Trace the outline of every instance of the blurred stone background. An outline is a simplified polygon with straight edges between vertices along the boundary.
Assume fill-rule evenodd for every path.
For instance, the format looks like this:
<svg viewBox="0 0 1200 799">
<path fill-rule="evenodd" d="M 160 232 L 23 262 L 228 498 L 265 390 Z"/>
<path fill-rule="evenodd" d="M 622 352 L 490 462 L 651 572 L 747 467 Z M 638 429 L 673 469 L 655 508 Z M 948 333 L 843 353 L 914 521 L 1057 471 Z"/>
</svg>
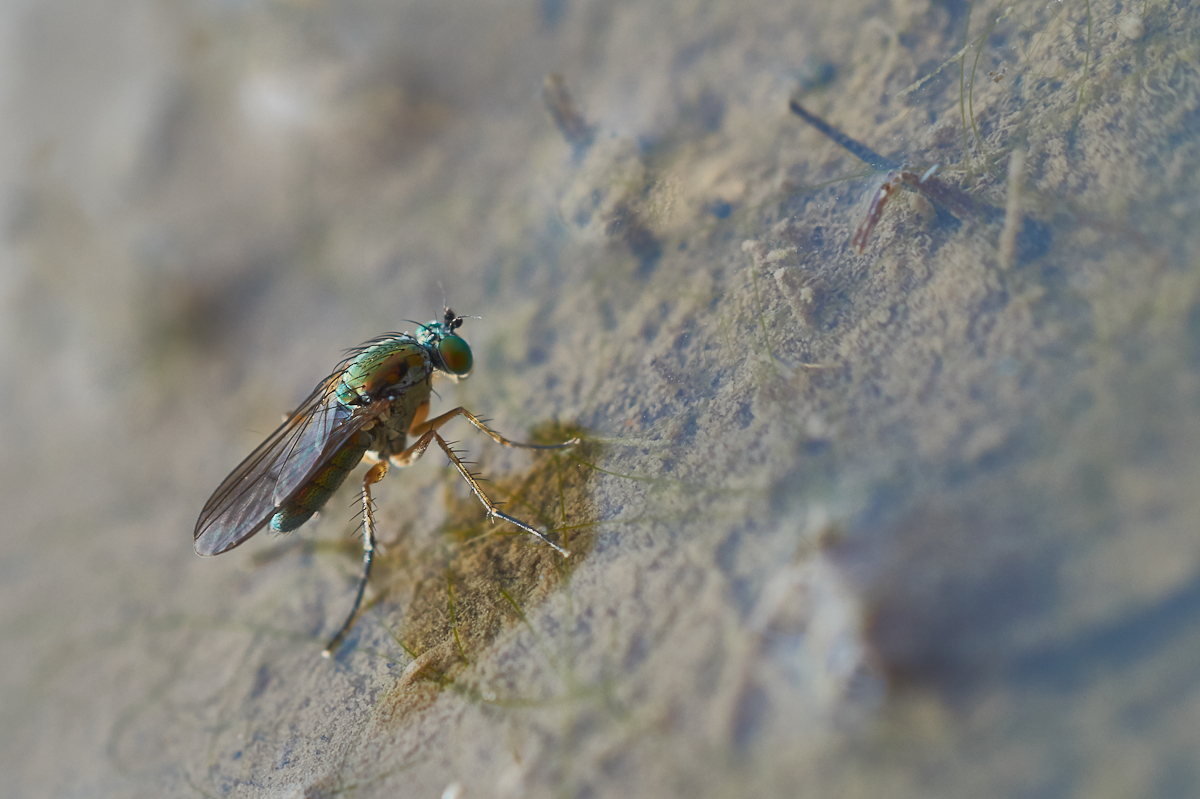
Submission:
<svg viewBox="0 0 1200 799">
<path fill-rule="evenodd" d="M 293 0 L 0 2 L 0 397 L 4 529 L 0 541 L 0 794 L 7 796 L 1013 796 L 1176 797 L 1200 793 L 1200 466 L 1199 11 L 1186 2 L 583 2 L 465 3 Z M 318 653 L 349 607 L 358 561 L 353 481 L 303 530 L 202 561 L 189 536 L 208 494 L 355 343 L 441 314 L 443 299 L 464 315 L 477 366 L 469 381 L 440 384 L 438 408 L 463 404 L 515 439 L 587 433 L 584 445 L 544 456 L 502 451 L 462 424 L 450 429 L 510 510 L 569 543 L 570 563 L 484 519 L 437 452 L 377 487 L 382 552 L 362 620 L 334 661 Z M 861 257 L 848 242 L 880 177 L 786 111 L 791 96 L 889 158 L 928 168 L 971 193 L 980 210 L 958 221 L 908 192 L 894 199 Z M 1045 235 L 1009 249 L 995 207 L 1035 218 Z M 548 74 L 571 94 L 542 97 Z"/>
</svg>

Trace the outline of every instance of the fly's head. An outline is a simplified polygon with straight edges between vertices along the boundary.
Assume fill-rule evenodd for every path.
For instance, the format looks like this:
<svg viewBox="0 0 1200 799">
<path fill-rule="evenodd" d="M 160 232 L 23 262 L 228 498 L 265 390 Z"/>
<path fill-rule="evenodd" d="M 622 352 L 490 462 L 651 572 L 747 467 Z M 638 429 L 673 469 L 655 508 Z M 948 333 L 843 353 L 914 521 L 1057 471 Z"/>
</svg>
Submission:
<svg viewBox="0 0 1200 799">
<path fill-rule="evenodd" d="M 416 336 L 418 342 L 428 352 L 434 367 L 456 378 L 465 377 L 471 370 L 473 363 L 473 355 L 467 342 L 455 332 L 464 323 L 464 317 L 457 316 L 452 309 L 446 308 L 442 321 L 435 320 L 419 327 Z"/>
</svg>

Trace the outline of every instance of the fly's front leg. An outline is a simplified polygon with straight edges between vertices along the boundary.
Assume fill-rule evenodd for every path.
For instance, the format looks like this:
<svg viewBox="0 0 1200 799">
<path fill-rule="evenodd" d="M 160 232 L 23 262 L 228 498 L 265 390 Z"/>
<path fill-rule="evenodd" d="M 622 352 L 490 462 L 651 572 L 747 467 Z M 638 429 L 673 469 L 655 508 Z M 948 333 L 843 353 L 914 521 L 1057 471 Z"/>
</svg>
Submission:
<svg viewBox="0 0 1200 799">
<path fill-rule="evenodd" d="M 555 448 L 575 443 L 576 439 L 557 445 L 533 445 L 510 442 L 491 431 L 472 415 L 460 407 L 438 417 L 422 426 L 428 428 L 413 445 L 390 459 L 398 465 L 408 465 L 423 455 L 431 443 L 436 441 L 454 466 L 469 485 L 471 491 L 484 506 L 490 519 L 500 518 L 536 537 L 548 545 L 565 558 L 570 556 L 569 552 L 549 539 L 537 529 L 499 510 L 498 506 L 484 494 L 478 480 L 466 467 L 450 446 L 437 432 L 437 428 L 456 415 L 464 415 L 480 429 L 487 433 L 500 443 L 511 446 L 545 449 Z"/>
<path fill-rule="evenodd" d="M 363 569 L 353 606 L 343 625 L 322 652 L 323 657 L 330 658 L 340 645 L 352 627 L 361 604 L 369 577 L 372 565 L 376 542 L 372 500 L 370 486 L 382 480 L 388 470 L 388 461 L 380 461 L 371 467 L 364 476 L 361 491 L 363 522 Z"/>
<path fill-rule="evenodd" d="M 411 435 L 420 436 L 432 431 L 436 431 L 452 419 L 458 416 L 464 417 L 475 427 L 503 446 L 514 448 L 539 449 L 543 450 L 563 448 L 580 442 L 579 437 L 574 437 L 564 442 L 558 444 L 544 445 L 514 442 L 502 436 L 488 427 L 479 419 L 463 407 L 460 406 L 424 423 L 424 414 L 419 412 L 409 431 Z"/>
</svg>

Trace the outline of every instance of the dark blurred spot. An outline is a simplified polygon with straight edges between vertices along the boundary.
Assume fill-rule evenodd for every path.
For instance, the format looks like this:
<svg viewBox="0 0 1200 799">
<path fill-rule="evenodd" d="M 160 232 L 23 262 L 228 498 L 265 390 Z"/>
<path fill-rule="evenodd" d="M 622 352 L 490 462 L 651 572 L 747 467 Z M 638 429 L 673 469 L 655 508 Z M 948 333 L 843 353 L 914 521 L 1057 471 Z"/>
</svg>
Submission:
<svg viewBox="0 0 1200 799">
<path fill-rule="evenodd" d="M 890 519 L 871 520 L 872 512 L 857 520 L 838 556 L 844 567 L 868 585 L 869 638 L 893 680 L 935 687 L 952 693 L 970 690 L 1004 667 L 1028 619 L 1046 614 L 1055 601 L 1057 561 L 1046 548 L 1037 546 L 1039 530 L 1033 518 L 1012 513 L 998 516 L 990 507 L 989 492 L 981 491 L 982 499 L 961 497 L 946 504 L 919 506 Z M 882 548 L 868 542 L 888 542 Z"/>
<path fill-rule="evenodd" d="M 1050 226 L 1025 215 L 1022 221 L 1022 226 L 1016 237 L 1015 256 L 1018 263 L 1025 263 L 1043 256 L 1050 248 L 1053 238 Z"/>
<path fill-rule="evenodd" d="M 1196 796 L 1200 795 L 1200 775 L 1194 753 L 1186 752 L 1167 759 L 1165 766 L 1157 775 L 1153 796 L 1174 797 Z"/>
<path fill-rule="evenodd" d="M 646 658 L 648 654 L 648 649 L 643 635 L 639 634 L 634 634 L 625 655 L 624 662 L 624 667 L 627 671 L 631 671 L 641 664 Z"/>
<path fill-rule="evenodd" d="M 544 317 L 539 315 L 536 322 L 527 332 L 529 344 L 526 354 L 528 362 L 535 365 L 546 362 L 554 350 L 558 335 L 555 328 L 540 322 Z"/>
<path fill-rule="evenodd" d="M 581 158 L 594 139 L 595 128 L 587 122 L 581 112 L 577 109 L 567 88 L 564 78 L 556 73 L 545 76 L 543 87 L 543 102 L 563 137 L 574 149 L 574 154 L 577 160 Z"/>
<path fill-rule="evenodd" d="M 1200 303 L 1195 303 L 1188 313 L 1186 326 L 1187 336 L 1186 346 L 1188 359 L 1193 368 L 1200 368 Z"/>
<path fill-rule="evenodd" d="M 953 233 L 961 227 L 962 223 L 958 218 L 948 211 L 940 206 L 935 205 L 936 217 L 936 225 L 940 228 L 945 228 L 949 233 Z"/>
<path fill-rule="evenodd" d="M 260 697 L 266 690 L 270 682 L 270 673 L 266 664 L 262 664 L 257 673 L 248 698 L 254 700 Z"/>
<path fill-rule="evenodd" d="M 148 327 L 154 340 L 154 352 L 167 356 L 179 348 L 207 353 L 228 348 L 241 335 L 241 324 L 254 315 L 254 311 L 266 297 L 275 277 L 275 263 L 264 262 L 222 274 L 198 269 L 188 273 L 161 277 L 149 284 L 145 306 L 152 316 Z"/>
<path fill-rule="evenodd" d="M 556 28 L 561 21 L 564 15 L 566 7 L 566 0 L 541 0 L 539 9 L 541 22 L 543 29 L 552 30 Z"/>
<path fill-rule="evenodd" d="M 196 118 L 198 111 L 189 92 L 177 88 L 155 106 L 156 114 L 152 130 L 145 140 L 129 189 L 134 194 L 151 189 L 158 181 L 167 176 L 181 152 L 186 146 L 186 138 L 199 122 Z"/>
<path fill-rule="evenodd" d="M 695 411 L 689 411 L 684 421 L 675 437 L 675 443 L 683 445 L 690 444 L 694 439 L 699 430 L 699 425 Z"/>
<path fill-rule="evenodd" d="M 9 241 L 16 241 L 22 237 L 35 226 L 40 211 L 38 196 L 31 190 L 25 189 L 13 192 L 5 217 L 0 220 L 0 236 Z"/>
<path fill-rule="evenodd" d="M 796 72 L 796 78 L 798 85 L 798 90 L 800 94 L 821 88 L 831 83 L 836 75 L 836 66 L 830 61 L 810 56 L 806 57 Z"/>
<path fill-rule="evenodd" d="M 830 442 L 826 439 L 809 439 L 804 442 L 802 449 L 805 455 L 813 456 L 822 454 L 828 451 L 830 447 Z"/>
<path fill-rule="evenodd" d="M 971 7 L 971 3 L 966 0 L 936 0 L 933 5 L 942 9 L 949 13 L 950 17 L 948 23 L 948 27 L 952 29 L 962 21 L 964 21 Z"/>
<path fill-rule="evenodd" d="M 651 361 L 651 365 L 660 376 L 667 382 L 673 384 L 679 384 L 683 382 L 680 374 L 670 367 L 660 357 L 656 357 Z"/>
<path fill-rule="evenodd" d="M 713 202 L 710 207 L 711 212 L 719 219 L 726 219 L 732 214 L 732 205 L 727 202 L 718 200 Z"/>
<path fill-rule="evenodd" d="M 739 408 L 735 418 L 738 423 L 740 428 L 745 429 L 753 422 L 754 418 L 752 403 L 746 400 Z"/>
<path fill-rule="evenodd" d="M 651 230 L 631 207 L 623 203 L 615 209 L 606 229 L 607 234 L 613 237 L 623 239 L 635 257 L 639 259 L 638 277 L 646 278 L 654 271 L 662 254 L 662 246 Z"/>
<path fill-rule="evenodd" d="M 1111 622 L 1090 628 L 1075 636 L 1034 649 L 1019 656 L 1012 663 L 1008 673 L 1018 682 L 1050 685 L 1061 689 L 1073 687 L 1100 673 L 1124 669 L 1150 657 L 1174 642 L 1200 643 L 1200 576 L 1159 602 L 1138 608 Z"/>
<path fill-rule="evenodd" d="M 606 331 L 611 331 L 616 329 L 618 325 L 618 318 L 613 303 L 607 299 L 600 299 L 597 305 L 597 309 L 600 314 L 603 327 Z"/>
<path fill-rule="evenodd" d="M 693 42 L 684 46 L 677 51 L 674 61 L 674 67 L 681 72 L 685 72 L 701 58 L 704 54 L 712 49 L 716 43 L 714 37 L 710 36 Z"/>
<path fill-rule="evenodd" d="M 744 690 L 738 701 L 733 732 L 733 744 L 739 749 L 747 749 L 753 742 L 755 732 L 763 728 L 763 721 L 770 706 L 770 702 L 766 691 L 756 684 L 750 683 Z"/>
<path fill-rule="evenodd" d="M 719 129 L 726 112 L 726 105 L 724 97 L 711 89 L 707 88 L 701 92 L 694 102 L 688 104 L 681 108 L 680 115 L 682 119 L 697 122 L 703 131 L 707 133 L 713 132 Z"/>
<path fill-rule="evenodd" d="M 338 157 L 348 159 L 347 163 L 369 168 L 400 163 L 418 152 L 455 117 L 453 102 L 440 75 L 426 64 L 398 52 L 392 58 L 373 63 L 347 80 L 342 98 L 346 122 L 345 133 L 337 139 Z"/>
</svg>

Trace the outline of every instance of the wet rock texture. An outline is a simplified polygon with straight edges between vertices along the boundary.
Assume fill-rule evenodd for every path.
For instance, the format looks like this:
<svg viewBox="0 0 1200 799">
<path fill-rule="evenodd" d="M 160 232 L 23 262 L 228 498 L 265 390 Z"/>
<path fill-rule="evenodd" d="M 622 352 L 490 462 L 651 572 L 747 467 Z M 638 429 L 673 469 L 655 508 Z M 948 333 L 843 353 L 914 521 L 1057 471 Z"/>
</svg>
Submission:
<svg viewBox="0 0 1200 799">
<path fill-rule="evenodd" d="M 0 394 L 5 533 L 0 539 L 0 769 L 13 796 L 1157 796 L 1196 794 L 1200 740 L 1200 416 L 1200 138 L 1200 21 L 1189 3 L 609 3 L 27 2 L 0 3 L 4 113 L 0 119 Z M 508 510 L 565 542 L 571 560 L 493 525 L 436 452 L 376 486 L 382 549 L 360 623 L 332 662 L 318 653 L 348 608 L 358 562 L 353 481 L 303 530 L 201 561 L 188 536 L 208 492 L 355 343 L 441 315 L 443 299 L 464 316 L 477 367 L 467 381 L 439 384 L 435 410 L 462 404 L 514 439 L 586 439 L 566 452 L 503 451 L 462 423 L 447 429 Z M 860 256 L 849 241 L 883 178 L 787 111 L 791 97 L 875 151 L 965 191 L 977 206 L 955 214 L 908 190 L 893 196 Z"/>
</svg>

